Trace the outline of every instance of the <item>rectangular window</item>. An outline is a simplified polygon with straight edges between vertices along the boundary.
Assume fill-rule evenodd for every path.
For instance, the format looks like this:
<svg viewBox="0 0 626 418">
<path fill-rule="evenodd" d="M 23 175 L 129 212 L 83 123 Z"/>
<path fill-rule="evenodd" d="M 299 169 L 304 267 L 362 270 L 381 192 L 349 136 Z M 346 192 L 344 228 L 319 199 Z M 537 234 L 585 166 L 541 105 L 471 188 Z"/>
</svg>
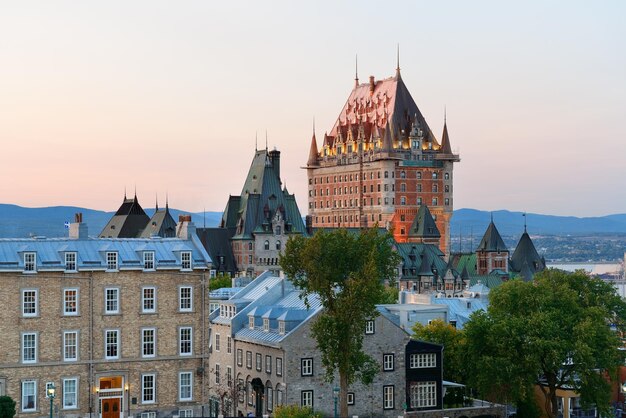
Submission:
<svg viewBox="0 0 626 418">
<path fill-rule="evenodd" d="M 221 365 L 217 364 L 215 366 L 215 384 L 219 385 L 220 383 L 220 366 Z"/>
<path fill-rule="evenodd" d="M 22 381 L 22 390 L 21 409 L 23 412 L 34 411 L 38 408 L 36 402 L 37 398 L 36 393 L 36 381 L 32 380 Z"/>
<path fill-rule="evenodd" d="M 227 366 L 226 376 L 226 380 L 228 387 L 231 387 L 232 385 L 232 368 L 229 366 Z"/>
<path fill-rule="evenodd" d="M 144 270 L 146 270 L 151 271 L 155 269 L 155 252 L 153 251 L 144 251 L 143 254 L 143 266 Z"/>
<path fill-rule="evenodd" d="M 193 376 L 192 372 L 179 372 L 179 401 L 191 401 L 193 396 L 192 397 Z M 192 416 L 191 414 L 187 416 Z"/>
<path fill-rule="evenodd" d="M 415 382 L 411 383 L 410 390 L 411 408 L 433 407 L 437 405 L 437 391 L 436 382 L 432 381 L 425 382 Z"/>
<path fill-rule="evenodd" d="M 181 254 L 181 266 L 182 270 L 191 270 L 192 264 L 191 256 L 191 252 L 189 251 L 182 251 Z"/>
<path fill-rule="evenodd" d="M 252 316 L 249 316 L 249 329 L 254 329 L 254 316 L 250 315 Z"/>
<path fill-rule="evenodd" d="M 247 351 L 246 354 L 246 366 L 248 369 L 252 369 L 252 353 L 251 351 Z"/>
<path fill-rule="evenodd" d="M 304 407 L 313 408 L 313 391 L 311 390 L 307 390 L 305 391 L 301 391 L 301 406 Z"/>
<path fill-rule="evenodd" d="M 143 374 L 142 377 L 142 403 L 147 404 L 151 404 L 155 402 L 155 383 L 156 376 L 153 374 Z"/>
<path fill-rule="evenodd" d="M 256 369 L 257 371 L 261 371 L 262 369 L 262 355 L 259 353 L 257 353 L 256 356 Z"/>
<path fill-rule="evenodd" d="M 65 331 L 63 334 L 63 361 L 77 361 L 78 357 L 78 331 Z"/>
<path fill-rule="evenodd" d="M 119 330 L 105 330 L 105 359 L 119 359 Z"/>
<path fill-rule="evenodd" d="M 304 376 L 312 376 L 313 374 L 313 359 L 311 358 L 305 358 L 301 359 L 301 375 Z"/>
<path fill-rule="evenodd" d="M 347 395 L 347 404 L 350 405 L 354 405 L 355 403 L 355 394 L 352 392 L 348 392 Z"/>
<path fill-rule="evenodd" d="M 227 353 L 230 354 L 232 353 L 232 338 L 229 336 L 227 336 Z"/>
<path fill-rule="evenodd" d="M 383 409 L 394 409 L 394 386 L 383 386 Z"/>
<path fill-rule="evenodd" d="M 179 311 L 184 312 L 191 312 L 193 308 L 193 304 L 192 300 L 193 290 L 191 286 L 181 286 L 179 289 Z"/>
<path fill-rule="evenodd" d="M 282 405 L 283 403 L 283 391 L 278 389 L 276 391 L 276 405 Z"/>
<path fill-rule="evenodd" d="M 156 412 L 142 412 L 141 414 L 141 418 L 156 418 Z"/>
<path fill-rule="evenodd" d="M 70 289 L 64 289 L 63 296 L 63 315 L 68 316 L 73 316 L 78 315 L 78 288 L 72 288 Z"/>
<path fill-rule="evenodd" d="M 115 314 L 119 313 L 119 288 L 105 288 L 105 314 Z"/>
<path fill-rule="evenodd" d="M 271 387 L 267 387 L 266 390 L 267 409 L 268 411 L 272 411 L 273 409 L 273 390 Z"/>
<path fill-rule="evenodd" d="M 420 368 L 432 368 L 436 367 L 436 353 L 429 353 L 425 354 L 410 354 L 410 360 L 409 364 L 411 369 Z"/>
<path fill-rule="evenodd" d="M 67 379 L 63 379 L 63 386 L 62 401 L 63 409 L 77 409 L 77 394 L 78 378 L 69 378 Z"/>
<path fill-rule="evenodd" d="M 263 321 L 263 330 L 266 332 L 268 332 L 270 328 L 270 320 L 268 318 L 264 318 Z"/>
<path fill-rule="evenodd" d="M 279 333 L 282 335 L 286 334 L 285 333 L 285 322 L 283 321 L 279 321 L 278 326 L 279 324 Z"/>
<path fill-rule="evenodd" d="M 272 357 L 268 355 L 266 355 L 265 358 L 265 372 L 271 374 L 272 372 Z"/>
<path fill-rule="evenodd" d="M 192 355 L 192 327 L 181 327 L 179 330 L 179 352 L 181 356 Z"/>
<path fill-rule="evenodd" d="M 143 287 L 142 290 L 142 313 L 156 313 L 156 287 Z"/>
<path fill-rule="evenodd" d="M 24 255 L 24 271 L 27 272 L 36 272 L 36 253 L 34 252 L 25 252 Z"/>
<path fill-rule="evenodd" d="M 217 334 L 217 332 L 214 336 L 214 348 L 216 352 L 219 352 L 220 350 L 220 334 Z"/>
<path fill-rule="evenodd" d="M 276 375 L 278 376 L 282 376 L 283 370 L 283 365 L 282 358 L 278 357 L 276 359 Z"/>
<path fill-rule="evenodd" d="M 107 270 L 114 270 L 112 271 L 118 270 L 118 253 L 116 252 L 107 252 L 106 255 L 107 266 Z"/>
<path fill-rule="evenodd" d="M 142 349 L 142 357 L 146 358 L 147 357 L 155 357 L 156 351 L 156 328 L 146 328 L 142 330 L 142 343 L 141 341 Z"/>
<path fill-rule="evenodd" d="M 193 409 L 182 409 L 178 411 L 178 414 L 180 418 L 189 418 L 193 417 Z"/>
<path fill-rule="evenodd" d="M 237 349 L 236 354 L 236 356 L 237 366 L 241 367 L 242 365 L 243 367 L 243 353 L 242 349 Z"/>
<path fill-rule="evenodd" d="M 375 325 L 374 320 L 369 320 L 366 322 L 366 326 L 365 333 L 368 334 L 374 334 L 375 330 Z"/>
<path fill-rule="evenodd" d="M 22 313 L 23 317 L 36 317 L 38 314 L 38 291 L 35 289 L 30 289 L 26 290 L 22 290 Z"/>
<path fill-rule="evenodd" d="M 22 363 L 37 363 L 37 333 L 22 333 Z"/>
<path fill-rule="evenodd" d="M 65 271 L 68 272 L 76 272 L 77 270 L 77 262 L 76 264 L 77 257 L 77 253 L 75 252 L 66 252 L 65 255 Z"/>
<path fill-rule="evenodd" d="M 384 354 L 383 357 L 383 370 L 386 371 L 393 371 L 394 369 L 394 354 Z"/>
</svg>

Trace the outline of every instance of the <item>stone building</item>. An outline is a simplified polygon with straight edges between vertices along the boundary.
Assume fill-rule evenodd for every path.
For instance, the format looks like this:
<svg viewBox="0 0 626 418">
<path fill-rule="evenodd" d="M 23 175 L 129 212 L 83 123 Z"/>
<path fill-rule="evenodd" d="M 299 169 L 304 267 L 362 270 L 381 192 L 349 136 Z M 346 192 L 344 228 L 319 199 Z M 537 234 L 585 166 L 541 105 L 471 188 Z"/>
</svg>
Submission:
<svg viewBox="0 0 626 418">
<path fill-rule="evenodd" d="M 321 310 L 320 301 L 315 297 L 309 297 L 309 307 L 299 298 L 300 294 L 287 279 L 281 279 L 268 272 L 259 276 L 248 286 L 229 299 L 221 302 L 219 310 L 212 313 L 210 318 L 211 338 L 210 370 L 213 374 L 209 391 L 213 399 L 212 411 L 230 414 L 253 412 L 258 416 L 271 413 L 277 405 L 290 404 L 309 406 L 327 416 L 333 413 L 333 388 L 338 382 L 331 384 L 324 380 L 325 371 L 321 363 L 321 356 L 311 335 L 311 325 L 315 317 Z M 369 322 L 364 332 L 364 350 L 380 363 L 380 371 L 371 385 L 367 386 L 357 383 L 351 385 L 348 393 L 349 415 L 397 417 L 406 401 L 405 358 L 409 335 L 400 328 L 398 318 L 381 306 L 379 316 Z"/>
<path fill-rule="evenodd" d="M 453 211 L 453 165 L 460 160 L 459 155 L 452 153 L 446 122 L 440 141 L 435 137 L 404 83 L 398 66 L 394 77 L 376 81 L 372 75 L 367 83 L 359 83 L 357 75 L 354 86 L 331 131 L 325 134 L 320 148 L 314 131 L 306 167 L 308 178 L 308 210 L 313 227 L 372 227 L 377 223 L 381 226 L 391 228 L 397 242 L 409 241 L 409 231 L 421 205 L 428 205 L 442 237 L 437 237 L 438 245 L 444 253 L 448 254 L 450 238 L 449 224 Z"/>
<path fill-rule="evenodd" d="M 0 335 L 0 389 L 15 400 L 18 416 L 43 416 L 49 414 L 50 402 L 46 399 L 47 387 L 56 387 L 55 414 L 67 417 L 89 417 L 117 418 L 131 415 L 146 418 L 175 415 L 186 416 L 202 415 L 207 399 L 205 373 L 208 361 L 207 327 L 208 307 L 207 288 L 211 260 L 196 236 L 194 226 L 186 220 L 177 225 L 179 238 L 89 238 L 86 225 L 79 214 L 71 226 L 68 238 L 4 239 L 0 241 Z"/>
</svg>

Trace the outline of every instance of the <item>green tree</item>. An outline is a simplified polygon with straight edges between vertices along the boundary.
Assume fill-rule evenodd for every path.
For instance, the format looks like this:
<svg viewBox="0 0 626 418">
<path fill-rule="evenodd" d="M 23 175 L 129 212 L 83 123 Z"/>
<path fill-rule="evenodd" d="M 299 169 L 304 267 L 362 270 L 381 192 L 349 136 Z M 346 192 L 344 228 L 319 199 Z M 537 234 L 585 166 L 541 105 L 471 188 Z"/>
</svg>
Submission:
<svg viewBox="0 0 626 418">
<path fill-rule="evenodd" d="M 212 291 L 216 290 L 221 288 L 230 287 L 232 286 L 232 282 L 229 274 L 227 275 L 221 275 L 217 277 L 210 279 L 209 284 L 209 290 Z"/>
<path fill-rule="evenodd" d="M 321 414 L 313 412 L 311 408 L 298 406 L 299 405 L 280 405 L 275 408 L 274 414 L 274 418 L 321 418 Z"/>
<path fill-rule="evenodd" d="M 541 407 L 550 418 L 556 417 L 558 410 L 556 391 L 562 388 L 571 388 L 580 394 L 583 406 L 596 405 L 603 416 L 610 415 L 610 387 L 602 372 L 614 373 L 621 362 L 619 333 L 611 330 L 611 324 L 623 333 L 626 316 L 626 303 L 616 293 L 613 287 L 599 279 L 590 278 L 582 271 L 571 273 L 550 269 L 536 276 L 533 282 L 512 280 L 491 291 L 489 310 L 475 313 L 465 327 L 466 345 L 466 363 L 471 383 L 485 395 L 500 401 L 512 400 L 517 402 L 531 398 L 534 386 L 538 384 L 547 401 Z"/>
<path fill-rule="evenodd" d="M 305 301 L 314 293 L 318 295 L 324 309 L 312 325 L 312 334 L 320 351 L 327 381 L 332 382 L 336 371 L 339 375 L 341 416 L 348 416 L 347 397 L 348 386 L 357 379 L 366 384 L 371 383 L 378 368 L 377 363 L 361 350 L 366 321 L 377 316 L 376 304 L 384 300 L 384 282 L 393 280 L 399 257 L 392 248 L 392 238 L 390 234 L 380 234 L 372 228 L 353 235 L 342 228 L 331 232 L 320 230 L 312 238 L 293 237 L 287 243 L 284 255 L 279 260 L 284 271 L 302 291 Z"/>
<path fill-rule="evenodd" d="M 443 379 L 461 383 L 465 382 L 463 371 L 463 362 L 464 364 L 463 352 L 464 336 L 462 331 L 447 323 L 440 319 L 435 319 L 425 326 L 417 321 L 412 328 L 412 338 L 437 344 L 444 345 L 443 366 Z"/>
<path fill-rule="evenodd" d="M 13 418 L 16 413 L 16 408 L 15 410 L 16 403 L 11 397 L 7 396 L 0 396 L 0 418 Z"/>
</svg>

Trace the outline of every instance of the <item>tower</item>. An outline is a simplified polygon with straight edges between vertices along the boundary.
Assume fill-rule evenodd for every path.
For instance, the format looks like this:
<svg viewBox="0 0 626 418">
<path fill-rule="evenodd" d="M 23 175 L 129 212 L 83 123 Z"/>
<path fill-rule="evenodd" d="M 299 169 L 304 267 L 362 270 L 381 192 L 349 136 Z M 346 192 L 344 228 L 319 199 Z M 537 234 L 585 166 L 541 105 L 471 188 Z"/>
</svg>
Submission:
<svg viewBox="0 0 626 418">
<path fill-rule="evenodd" d="M 476 251 L 477 265 L 477 271 L 478 275 L 487 275 L 496 269 L 506 273 L 509 271 L 508 262 L 509 256 L 509 252 L 494 223 L 492 218 L 490 223 Z"/>
<path fill-rule="evenodd" d="M 325 134 L 321 149 L 318 149 L 314 132 L 306 167 L 308 179 L 308 211 L 313 227 L 372 227 L 377 225 L 391 229 L 397 242 L 408 242 L 409 231 L 421 206 L 426 204 L 441 235 L 437 243 L 445 254 L 449 252 L 450 233 L 449 225 L 453 210 L 453 164 L 460 161 L 459 155 L 452 153 L 446 122 L 440 142 L 435 137 L 404 83 L 398 66 L 395 76 L 380 81 L 371 75 L 368 82 L 359 84 L 358 78 L 330 133 Z"/>
</svg>

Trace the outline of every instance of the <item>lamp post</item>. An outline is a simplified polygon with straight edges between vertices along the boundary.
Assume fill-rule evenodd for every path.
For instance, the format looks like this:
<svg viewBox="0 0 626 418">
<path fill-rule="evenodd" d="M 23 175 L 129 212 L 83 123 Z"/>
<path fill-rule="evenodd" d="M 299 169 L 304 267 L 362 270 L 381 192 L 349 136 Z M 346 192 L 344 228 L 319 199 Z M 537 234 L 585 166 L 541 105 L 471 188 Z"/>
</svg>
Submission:
<svg viewBox="0 0 626 418">
<path fill-rule="evenodd" d="M 333 388 L 334 406 L 334 418 L 336 418 L 338 417 L 337 410 L 338 398 L 340 390 L 340 388 L 336 386 Z"/>
<path fill-rule="evenodd" d="M 50 418 L 53 418 L 53 403 L 55 396 L 55 387 L 53 383 L 47 388 L 47 394 L 50 400 Z"/>
</svg>

